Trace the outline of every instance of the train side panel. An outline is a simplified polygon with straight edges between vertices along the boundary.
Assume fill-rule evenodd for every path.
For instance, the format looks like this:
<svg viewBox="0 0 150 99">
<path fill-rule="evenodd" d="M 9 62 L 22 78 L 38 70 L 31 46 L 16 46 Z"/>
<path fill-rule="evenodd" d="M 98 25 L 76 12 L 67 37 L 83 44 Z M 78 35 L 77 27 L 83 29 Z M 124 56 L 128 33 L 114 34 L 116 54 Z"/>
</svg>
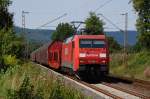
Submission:
<svg viewBox="0 0 150 99">
<path fill-rule="evenodd" d="M 73 70 L 76 71 L 79 69 L 79 40 L 78 36 L 75 36 L 74 39 L 74 50 L 73 54 L 74 58 L 73 59 L 74 65 L 73 66 Z"/>
<path fill-rule="evenodd" d="M 40 51 L 40 60 L 41 64 L 48 65 L 48 46 L 44 46 Z"/>
<path fill-rule="evenodd" d="M 35 52 L 32 52 L 30 55 L 30 57 L 31 61 L 35 62 Z"/>
<path fill-rule="evenodd" d="M 78 55 L 79 53 L 78 42 L 77 38 L 78 39 L 77 37 L 71 37 L 67 39 L 66 42 L 63 43 L 62 50 L 62 67 L 69 68 L 73 70 L 74 71 L 76 71 L 79 67 L 79 62 L 78 57 L 79 59 Z"/>
<path fill-rule="evenodd" d="M 34 53 L 35 59 L 35 61 L 39 63 L 44 65 L 48 65 L 48 46 L 51 44 L 47 44 L 38 49 L 34 52 L 35 54 Z"/>
<path fill-rule="evenodd" d="M 52 43 L 48 48 L 48 55 L 49 53 L 48 58 L 48 63 L 51 68 L 58 69 L 61 67 L 61 60 L 62 46 L 62 42 L 60 41 L 56 41 Z"/>
<path fill-rule="evenodd" d="M 63 43 L 62 50 L 62 66 L 64 67 L 71 68 L 72 70 L 73 66 L 73 60 L 72 62 L 73 58 L 73 47 L 71 46 L 73 46 L 72 42 L 67 42 L 69 43 Z"/>
</svg>

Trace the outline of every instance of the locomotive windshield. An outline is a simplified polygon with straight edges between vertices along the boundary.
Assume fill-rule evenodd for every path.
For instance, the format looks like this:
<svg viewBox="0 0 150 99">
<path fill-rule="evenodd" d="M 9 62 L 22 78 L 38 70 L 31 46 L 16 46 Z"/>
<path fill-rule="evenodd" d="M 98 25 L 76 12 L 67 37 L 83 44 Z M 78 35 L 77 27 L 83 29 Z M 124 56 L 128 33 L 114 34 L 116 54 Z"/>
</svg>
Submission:
<svg viewBox="0 0 150 99">
<path fill-rule="evenodd" d="M 100 40 L 86 39 L 81 39 L 80 42 L 79 46 L 81 47 L 79 48 L 101 48 L 105 47 L 105 42 Z"/>
</svg>

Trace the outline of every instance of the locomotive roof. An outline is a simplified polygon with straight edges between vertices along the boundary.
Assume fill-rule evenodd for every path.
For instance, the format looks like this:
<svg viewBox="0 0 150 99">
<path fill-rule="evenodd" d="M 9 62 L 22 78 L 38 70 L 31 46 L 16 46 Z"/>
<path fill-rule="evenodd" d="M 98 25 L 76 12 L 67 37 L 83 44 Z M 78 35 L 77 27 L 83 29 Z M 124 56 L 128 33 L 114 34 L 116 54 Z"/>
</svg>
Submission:
<svg viewBox="0 0 150 99">
<path fill-rule="evenodd" d="M 75 38 L 76 38 L 76 37 L 80 39 L 80 38 L 83 39 L 106 39 L 105 35 L 76 35 L 72 36 L 66 39 L 64 42 L 67 43 L 71 41 Z"/>
<path fill-rule="evenodd" d="M 78 38 L 86 39 L 90 38 L 88 39 L 106 39 L 106 36 L 104 35 L 76 35 Z"/>
</svg>

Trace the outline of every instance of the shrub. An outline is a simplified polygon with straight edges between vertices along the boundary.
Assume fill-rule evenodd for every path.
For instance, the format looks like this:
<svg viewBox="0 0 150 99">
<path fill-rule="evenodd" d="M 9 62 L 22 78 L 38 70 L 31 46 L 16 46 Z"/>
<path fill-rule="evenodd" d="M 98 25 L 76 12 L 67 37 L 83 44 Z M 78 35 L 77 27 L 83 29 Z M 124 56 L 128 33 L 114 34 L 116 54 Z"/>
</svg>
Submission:
<svg viewBox="0 0 150 99">
<path fill-rule="evenodd" d="M 37 90 L 37 94 L 36 92 L 35 94 L 34 87 L 30 82 L 30 81 L 29 77 L 26 76 L 23 81 L 23 82 L 18 91 L 16 90 L 8 90 L 7 94 L 7 98 L 10 99 L 43 99 L 40 89 L 38 92 Z"/>
<path fill-rule="evenodd" d="M 3 55 L 1 59 L 0 62 L 1 60 L 1 65 L 0 70 L 6 72 L 6 71 L 8 68 L 12 68 L 16 66 L 17 64 L 18 66 L 19 60 L 15 57 L 17 56 L 8 55 L 4 55 L 4 57 Z"/>
<path fill-rule="evenodd" d="M 5 66 L 6 65 L 7 65 L 11 66 L 9 65 L 13 66 L 19 63 L 18 62 L 19 60 L 15 57 L 17 56 L 8 55 L 4 55 L 3 58 Z"/>
</svg>

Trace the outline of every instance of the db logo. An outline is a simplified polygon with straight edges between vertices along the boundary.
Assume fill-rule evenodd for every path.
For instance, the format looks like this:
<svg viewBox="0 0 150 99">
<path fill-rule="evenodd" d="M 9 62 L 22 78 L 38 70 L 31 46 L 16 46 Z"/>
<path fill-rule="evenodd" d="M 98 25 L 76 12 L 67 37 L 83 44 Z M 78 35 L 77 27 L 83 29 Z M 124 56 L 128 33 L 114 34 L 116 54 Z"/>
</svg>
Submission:
<svg viewBox="0 0 150 99">
<path fill-rule="evenodd" d="M 88 57 L 92 57 L 90 56 L 94 57 L 98 57 L 98 54 L 87 54 Z"/>
</svg>

